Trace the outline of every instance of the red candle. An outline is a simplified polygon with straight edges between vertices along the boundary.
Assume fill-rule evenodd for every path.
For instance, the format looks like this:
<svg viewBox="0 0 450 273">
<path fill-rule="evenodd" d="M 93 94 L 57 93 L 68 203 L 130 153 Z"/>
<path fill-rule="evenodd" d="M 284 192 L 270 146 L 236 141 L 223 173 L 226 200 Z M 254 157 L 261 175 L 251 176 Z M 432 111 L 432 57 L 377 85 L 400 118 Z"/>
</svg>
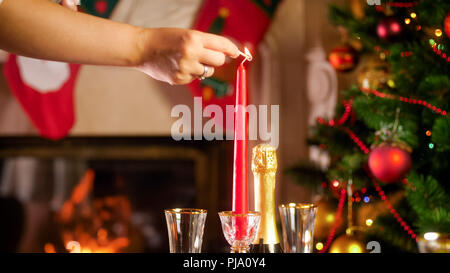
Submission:
<svg viewBox="0 0 450 273">
<path fill-rule="evenodd" d="M 248 137 L 247 132 L 247 126 L 248 122 L 246 110 L 247 102 L 246 70 L 242 62 L 237 71 L 236 94 L 235 117 L 235 129 L 234 152 L 233 181 L 233 212 L 239 214 L 244 214 L 248 213 L 248 189 L 247 172 L 248 168 L 247 159 L 247 141 Z"/>
</svg>

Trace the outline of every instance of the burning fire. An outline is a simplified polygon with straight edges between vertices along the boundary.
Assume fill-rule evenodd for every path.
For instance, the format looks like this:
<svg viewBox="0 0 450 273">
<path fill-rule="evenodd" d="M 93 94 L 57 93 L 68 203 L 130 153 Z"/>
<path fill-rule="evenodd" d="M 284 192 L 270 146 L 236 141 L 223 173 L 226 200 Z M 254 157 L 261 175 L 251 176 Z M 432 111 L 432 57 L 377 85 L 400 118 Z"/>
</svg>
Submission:
<svg viewBox="0 0 450 273">
<path fill-rule="evenodd" d="M 247 47 L 245 47 L 244 50 L 245 53 L 244 53 L 240 51 L 239 50 L 239 54 L 243 56 L 245 58 L 242 63 L 244 63 L 246 61 L 252 61 L 253 59 L 253 55 L 252 57 L 251 53 Z"/>
<path fill-rule="evenodd" d="M 92 191 L 95 174 L 93 170 L 88 170 L 73 191 L 71 198 L 64 203 L 57 216 L 58 223 L 61 224 L 61 238 L 68 253 L 118 253 L 130 245 L 130 241 L 128 237 L 129 221 L 131 214 L 131 206 L 129 200 L 124 196 L 110 196 L 94 200 L 93 204 L 87 198 Z M 45 253 L 57 253 L 56 247 L 51 243 L 46 243 L 44 246 Z"/>
<path fill-rule="evenodd" d="M 246 57 L 248 60 L 248 61 L 252 61 L 253 57 L 247 47 L 244 48 L 244 49 Z"/>
</svg>

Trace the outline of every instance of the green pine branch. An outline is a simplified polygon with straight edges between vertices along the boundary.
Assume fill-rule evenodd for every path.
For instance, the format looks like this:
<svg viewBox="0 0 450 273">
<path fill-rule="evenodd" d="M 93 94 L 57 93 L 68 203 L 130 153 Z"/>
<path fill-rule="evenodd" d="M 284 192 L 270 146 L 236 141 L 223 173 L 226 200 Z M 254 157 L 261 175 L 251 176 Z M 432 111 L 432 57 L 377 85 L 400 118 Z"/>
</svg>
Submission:
<svg viewBox="0 0 450 273">
<path fill-rule="evenodd" d="M 433 126 L 432 131 L 432 140 L 436 146 L 436 150 L 440 152 L 448 152 L 450 149 L 450 119 L 447 117 L 441 117 L 436 120 Z M 448 156 L 447 159 L 448 161 Z"/>
<path fill-rule="evenodd" d="M 412 185 L 409 189 L 408 187 L 406 196 L 409 203 L 419 217 L 415 224 L 421 233 L 433 231 L 450 234 L 450 197 L 448 192 L 433 177 L 420 175 L 416 173 L 411 173 L 407 178 Z"/>
</svg>

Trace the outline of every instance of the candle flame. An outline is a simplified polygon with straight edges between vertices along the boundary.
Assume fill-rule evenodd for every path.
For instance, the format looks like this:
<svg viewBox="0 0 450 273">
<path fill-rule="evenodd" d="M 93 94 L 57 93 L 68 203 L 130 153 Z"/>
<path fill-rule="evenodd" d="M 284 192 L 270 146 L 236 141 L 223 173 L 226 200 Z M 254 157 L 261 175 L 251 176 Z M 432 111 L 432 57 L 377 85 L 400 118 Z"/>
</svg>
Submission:
<svg viewBox="0 0 450 273">
<path fill-rule="evenodd" d="M 244 49 L 246 57 L 248 60 L 248 61 L 252 61 L 253 58 L 249 50 L 247 50 L 249 49 L 245 47 Z"/>
<path fill-rule="evenodd" d="M 246 62 L 247 61 L 252 61 L 253 57 L 248 49 L 248 48 L 245 47 L 244 49 L 245 53 L 241 52 L 239 53 L 245 58 L 242 62 L 242 64 Z"/>
</svg>

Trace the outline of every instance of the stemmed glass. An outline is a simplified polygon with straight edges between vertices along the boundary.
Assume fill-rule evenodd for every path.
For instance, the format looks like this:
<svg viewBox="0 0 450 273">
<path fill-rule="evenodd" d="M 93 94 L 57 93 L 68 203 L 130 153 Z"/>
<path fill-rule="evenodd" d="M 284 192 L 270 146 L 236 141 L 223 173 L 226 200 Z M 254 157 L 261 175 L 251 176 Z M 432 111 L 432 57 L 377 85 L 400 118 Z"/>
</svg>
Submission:
<svg viewBox="0 0 450 273">
<path fill-rule="evenodd" d="M 204 229 L 207 213 L 207 211 L 203 209 L 182 209 L 179 208 L 175 209 L 171 209 L 165 210 L 165 213 L 168 231 L 170 251 L 172 253 L 200 253 L 201 251 Z"/>
<path fill-rule="evenodd" d="M 283 253 L 311 253 L 313 250 L 313 245 L 314 227 L 317 209 L 318 208 L 314 204 L 296 203 L 280 204 L 279 209 L 281 220 L 283 236 Z"/>
<path fill-rule="evenodd" d="M 236 214 L 230 211 L 226 211 L 218 213 L 220 218 L 224 235 L 227 241 L 231 247 L 231 253 L 249 253 L 251 243 L 253 242 L 257 234 L 260 222 L 260 212 L 249 212 L 245 214 Z"/>
</svg>

